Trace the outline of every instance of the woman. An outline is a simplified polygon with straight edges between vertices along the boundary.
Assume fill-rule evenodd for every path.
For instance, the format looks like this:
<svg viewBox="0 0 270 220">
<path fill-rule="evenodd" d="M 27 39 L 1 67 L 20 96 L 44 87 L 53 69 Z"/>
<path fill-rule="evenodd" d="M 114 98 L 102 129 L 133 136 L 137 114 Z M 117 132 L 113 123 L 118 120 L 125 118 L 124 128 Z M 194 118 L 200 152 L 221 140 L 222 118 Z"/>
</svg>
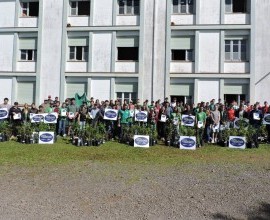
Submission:
<svg viewBox="0 0 270 220">
<path fill-rule="evenodd" d="M 162 106 L 159 112 L 158 117 L 158 134 L 161 140 L 161 141 L 165 141 L 165 135 L 166 121 L 167 119 L 165 106 Z"/>
<path fill-rule="evenodd" d="M 173 111 L 170 116 L 170 117 L 175 128 L 177 133 L 176 135 L 180 136 L 179 135 L 179 127 L 181 120 L 181 112 L 180 114 L 179 109 L 176 105 L 173 109 Z"/>
<path fill-rule="evenodd" d="M 27 103 L 25 103 L 23 109 L 22 108 L 22 113 L 21 118 L 22 116 L 22 122 L 25 123 L 30 121 L 30 110 Z"/>
<path fill-rule="evenodd" d="M 211 115 L 210 109 L 207 109 L 206 112 L 206 120 L 205 127 L 206 137 L 206 141 L 207 143 L 211 143 L 212 140 L 211 135 L 211 128 L 213 123 Z"/>
<path fill-rule="evenodd" d="M 66 135 L 66 129 L 67 115 L 67 111 L 66 104 L 67 103 L 63 102 L 61 107 L 59 109 L 59 120 L 58 135 L 62 135 L 61 134 L 65 137 Z"/>
</svg>

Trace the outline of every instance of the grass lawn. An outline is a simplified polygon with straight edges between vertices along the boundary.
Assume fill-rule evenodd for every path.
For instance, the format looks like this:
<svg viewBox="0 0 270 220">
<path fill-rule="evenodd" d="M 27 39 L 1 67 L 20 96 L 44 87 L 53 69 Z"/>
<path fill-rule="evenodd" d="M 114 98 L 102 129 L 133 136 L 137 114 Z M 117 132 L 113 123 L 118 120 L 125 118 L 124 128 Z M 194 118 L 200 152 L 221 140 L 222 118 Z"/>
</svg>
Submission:
<svg viewBox="0 0 270 220">
<path fill-rule="evenodd" d="M 0 167 L 6 167 L 15 166 L 34 167 L 50 165 L 59 165 L 70 164 L 76 162 L 92 162 L 90 161 L 112 164 L 134 165 L 136 164 L 167 167 L 174 166 L 180 166 L 186 164 L 218 164 L 222 165 L 230 163 L 231 164 L 238 164 L 244 166 L 255 166 L 270 169 L 270 145 L 262 145 L 257 149 L 236 150 L 227 148 L 210 145 L 206 146 L 195 151 L 188 151 L 162 145 L 153 146 L 148 149 L 136 148 L 114 142 L 108 142 L 98 147 L 77 147 L 70 144 L 67 144 L 65 140 L 58 140 L 56 144 L 52 145 L 24 145 L 13 141 L 0 143 Z"/>
</svg>

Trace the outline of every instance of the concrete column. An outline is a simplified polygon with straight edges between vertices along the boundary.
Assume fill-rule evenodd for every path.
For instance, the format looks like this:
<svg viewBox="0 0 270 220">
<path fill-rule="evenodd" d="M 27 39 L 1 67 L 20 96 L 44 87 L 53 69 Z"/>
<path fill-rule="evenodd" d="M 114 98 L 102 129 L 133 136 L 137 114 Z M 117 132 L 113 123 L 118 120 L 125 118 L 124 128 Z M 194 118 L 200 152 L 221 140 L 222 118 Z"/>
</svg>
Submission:
<svg viewBox="0 0 270 220">
<path fill-rule="evenodd" d="M 220 31 L 220 60 L 219 69 L 220 73 L 224 73 L 224 69 L 225 53 L 225 33 L 222 29 L 222 31 Z"/>
<path fill-rule="evenodd" d="M 194 94 L 193 101 L 195 104 L 198 103 L 198 91 L 199 93 L 198 89 L 198 85 L 199 79 L 195 78 L 194 81 Z"/>
<path fill-rule="evenodd" d="M 219 84 L 219 98 L 220 98 L 222 103 L 224 103 L 224 88 L 225 84 L 224 83 L 224 79 L 220 79 Z"/>
<path fill-rule="evenodd" d="M 200 35 L 199 37 L 200 32 L 199 31 L 195 31 L 195 73 L 199 73 L 200 69 L 199 71 L 199 64 L 200 60 L 199 59 L 199 52 L 200 54 L 199 47 L 199 39 Z"/>
<path fill-rule="evenodd" d="M 16 72 L 17 70 L 18 53 L 18 33 L 14 33 L 13 46 L 13 53 L 12 68 L 12 72 Z"/>
<path fill-rule="evenodd" d="M 114 101 L 115 97 L 115 78 L 111 78 L 111 85 L 110 90 L 111 88 L 110 95 L 110 99 L 113 99 Z"/>
</svg>

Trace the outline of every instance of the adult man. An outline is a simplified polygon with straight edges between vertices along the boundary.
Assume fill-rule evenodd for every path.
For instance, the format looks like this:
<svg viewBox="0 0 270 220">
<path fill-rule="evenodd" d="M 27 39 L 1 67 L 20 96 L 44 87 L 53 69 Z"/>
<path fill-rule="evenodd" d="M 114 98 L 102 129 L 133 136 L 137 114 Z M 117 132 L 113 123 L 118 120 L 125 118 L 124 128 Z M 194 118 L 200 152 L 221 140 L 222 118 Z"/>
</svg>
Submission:
<svg viewBox="0 0 270 220">
<path fill-rule="evenodd" d="M 211 111 L 211 117 L 213 122 L 212 129 L 212 143 L 217 143 L 217 138 L 219 130 L 220 124 L 220 113 L 218 109 L 218 105 L 215 105 L 215 107 L 214 111 Z"/>
<path fill-rule="evenodd" d="M 206 122 L 206 117 L 207 117 L 205 112 L 204 111 L 204 107 L 201 105 L 199 108 L 199 112 L 197 113 L 196 114 L 197 131 L 198 136 L 197 134 L 199 140 L 198 141 L 198 146 L 201 147 L 204 145 L 203 137 L 204 133 L 204 130 Z"/>
<path fill-rule="evenodd" d="M 125 103 L 123 106 L 123 110 L 119 110 L 118 117 L 118 126 L 120 130 L 119 133 L 119 140 L 120 142 L 123 138 L 123 132 L 124 128 L 128 125 L 130 116 L 130 110 L 129 112 L 128 107 Z"/>
<path fill-rule="evenodd" d="M 17 127 L 17 126 L 21 125 L 21 116 L 22 112 L 20 108 L 18 106 L 18 102 L 14 102 L 14 106 L 10 108 L 9 114 L 12 124 L 13 135 L 16 136 L 18 132 Z"/>
<path fill-rule="evenodd" d="M 8 103 L 9 99 L 8 98 L 4 98 L 4 103 L 2 104 L 0 104 L 0 109 L 3 108 L 7 110 L 7 114 L 9 114 L 10 108 L 13 107 L 9 104 Z M 8 120 L 8 116 L 6 119 L 0 119 L 0 123 L 4 121 L 7 121 Z"/>
<path fill-rule="evenodd" d="M 257 103 L 254 105 L 254 109 L 250 112 L 249 117 L 249 121 L 252 126 L 257 130 L 260 128 L 262 122 L 263 116 L 262 112 L 263 111 L 259 110 L 259 103 Z M 258 138 L 258 132 L 256 132 L 253 138 L 255 145 L 256 149 L 257 148 L 259 147 Z"/>
</svg>

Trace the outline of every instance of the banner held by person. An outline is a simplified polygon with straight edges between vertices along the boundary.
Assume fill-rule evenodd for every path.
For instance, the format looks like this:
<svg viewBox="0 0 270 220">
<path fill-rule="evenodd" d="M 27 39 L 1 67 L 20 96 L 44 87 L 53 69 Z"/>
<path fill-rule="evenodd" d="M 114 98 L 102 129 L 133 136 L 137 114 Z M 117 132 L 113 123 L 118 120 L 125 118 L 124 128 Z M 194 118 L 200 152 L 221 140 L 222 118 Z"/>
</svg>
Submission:
<svg viewBox="0 0 270 220">
<path fill-rule="evenodd" d="M 104 115 L 104 119 L 107 120 L 109 120 L 116 121 L 118 116 L 118 110 L 112 109 L 105 109 Z"/>
<path fill-rule="evenodd" d="M 195 123 L 195 116 L 189 115 L 182 115 L 182 125 L 192 127 L 194 127 Z"/>
<path fill-rule="evenodd" d="M 8 117 L 8 113 L 9 113 L 7 109 L 8 108 L 0 108 L 0 120 L 3 119 L 9 118 Z"/>
<path fill-rule="evenodd" d="M 147 122 L 148 112 L 146 111 L 141 111 L 135 110 L 135 121 L 142 122 Z"/>
</svg>

